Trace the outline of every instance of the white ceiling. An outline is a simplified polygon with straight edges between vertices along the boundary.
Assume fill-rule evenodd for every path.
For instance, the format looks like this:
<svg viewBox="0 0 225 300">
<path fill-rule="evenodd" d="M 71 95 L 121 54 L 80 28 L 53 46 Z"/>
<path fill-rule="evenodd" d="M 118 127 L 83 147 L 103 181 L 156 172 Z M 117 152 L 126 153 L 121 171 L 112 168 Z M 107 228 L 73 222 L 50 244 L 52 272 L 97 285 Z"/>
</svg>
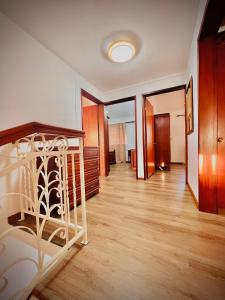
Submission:
<svg viewBox="0 0 225 300">
<path fill-rule="evenodd" d="M 110 118 L 110 123 L 113 122 L 117 121 L 120 122 L 124 122 L 132 120 L 136 119 L 135 118 L 135 110 L 134 101 L 127 101 L 129 102 L 125 102 L 113 105 L 105 106 L 105 110 Z"/>
<path fill-rule="evenodd" d="M 194 27 L 199 0 L 73 0 L 0 0 L 0 10 L 44 45 L 60 57 L 94 85 L 103 91 L 107 91 L 113 89 L 167 75 L 185 71 Z M 102 51 L 105 39 L 121 32 L 124 37 L 128 35 L 135 39 L 138 46 L 139 52 L 135 59 L 124 64 L 116 64 L 107 60 Z"/>
</svg>

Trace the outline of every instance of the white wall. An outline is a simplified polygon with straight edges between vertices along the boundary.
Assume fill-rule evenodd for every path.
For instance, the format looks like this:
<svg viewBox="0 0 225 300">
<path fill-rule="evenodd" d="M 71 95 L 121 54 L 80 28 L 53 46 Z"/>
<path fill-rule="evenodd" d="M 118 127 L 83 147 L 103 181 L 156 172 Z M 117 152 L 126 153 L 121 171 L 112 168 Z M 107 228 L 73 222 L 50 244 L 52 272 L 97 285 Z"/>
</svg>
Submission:
<svg viewBox="0 0 225 300">
<path fill-rule="evenodd" d="M 81 77 L 68 66 L 64 62 L 21 29 L 14 23 L 0 12 L 0 39 L 1 43 L 0 60 L 0 130 L 5 129 L 21 124 L 32 121 L 37 121 L 72 128 L 81 128 L 80 89 L 81 87 L 87 90 L 97 97 L 103 99 L 102 94 L 94 87 Z"/>
<path fill-rule="evenodd" d="M 184 118 L 185 110 L 184 103 L 185 99 L 185 95 L 184 90 L 181 90 L 168 93 L 156 95 L 148 98 L 153 106 L 154 110 L 154 114 L 170 113 L 170 126 L 171 158 L 171 162 L 180 163 L 185 163 L 185 116 Z M 184 116 L 177 117 L 177 115 L 182 115 Z"/>
<path fill-rule="evenodd" d="M 112 123 L 111 121 L 109 125 L 118 124 L 125 124 L 126 136 L 126 161 L 128 161 L 128 150 L 137 148 L 136 147 L 136 143 L 135 130 L 135 122 L 133 122 L 133 120 L 126 121 L 127 118 L 120 118 L 119 120 L 118 118 L 118 123 L 116 119 L 114 119 Z M 130 123 L 125 123 L 128 122 Z"/>
<path fill-rule="evenodd" d="M 143 155 L 143 150 L 142 127 L 142 116 L 143 94 L 150 93 L 159 90 L 180 85 L 184 84 L 186 78 L 184 72 L 179 74 L 172 74 L 172 75 L 145 82 L 110 91 L 105 93 L 105 98 L 104 96 L 105 101 L 108 101 L 127 97 L 132 96 L 136 96 L 136 101 L 137 129 L 137 133 L 138 167 L 138 174 L 139 178 L 144 178 Z"/>
<path fill-rule="evenodd" d="M 135 138 L 135 123 L 133 122 L 131 123 L 127 123 L 125 124 L 127 140 L 126 147 L 126 161 L 128 161 L 128 150 L 133 149 L 135 149 L 136 145 L 135 144 L 136 139 Z"/>
<path fill-rule="evenodd" d="M 186 82 L 187 84 L 191 76 L 193 77 L 193 98 L 194 120 L 194 132 L 188 135 L 188 182 L 193 191 L 195 195 L 196 199 L 198 199 L 198 191 L 199 193 L 198 184 L 198 37 L 200 30 L 206 6 L 207 0 L 200 0 L 199 8 L 198 11 L 198 15 L 193 35 L 192 45 L 191 46 L 188 65 L 187 69 Z"/>
<path fill-rule="evenodd" d="M 105 110 L 110 119 L 109 118 L 109 123 L 112 124 L 128 122 L 136 120 L 135 119 L 135 108 L 134 101 L 127 101 L 129 102 L 125 102 L 107 106 L 105 106 Z"/>
<path fill-rule="evenodd" d="M 81 100 L 80 88 L 84 89 L 98 98 L 103 99 L 102 93 L 76 73 L 59 58 L 26 33 L 0 12 L 0 39 L 1 43 L 0 48 L 0 130 L 7 129 L 22 124 L 33 121 L 77 129 L 81 128 Z M 12 176 L 0 179 L 0 195 L 4 194 L 4 192 L 17 190 L 17 176 Z M 1 198 L 0 206 L 4 213 L 5 217 L 18 211 L 15 205 L 15 199 L 11 199 Z M 0 169 L 4 169 L 5 165 L 10 163 L 10 159 L 6 159 L 2 155 L 8 156 L 14 152 L 13 145 L 7 145 L 4 147 L 0 147 Z"/>
</svg>

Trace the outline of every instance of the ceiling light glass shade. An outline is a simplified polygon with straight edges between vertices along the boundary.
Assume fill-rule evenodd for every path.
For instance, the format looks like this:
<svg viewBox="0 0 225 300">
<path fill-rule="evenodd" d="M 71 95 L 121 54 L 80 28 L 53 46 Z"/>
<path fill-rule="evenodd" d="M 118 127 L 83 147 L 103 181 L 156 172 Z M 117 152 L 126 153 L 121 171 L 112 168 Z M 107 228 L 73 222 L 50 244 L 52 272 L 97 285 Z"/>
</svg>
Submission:
<svg viewBox="0 0 225 300">
<path fill-rule="evenodd" d="M 135 48 L 131 43 L 124 41 L 120 41 L 113 44 L 109 47 L 108 55 L 110 59 L 111 60 L 118 63 L 122 63 L 126 62 L 130 60 L 134 57 L 135 53 Z"/>
</svg>

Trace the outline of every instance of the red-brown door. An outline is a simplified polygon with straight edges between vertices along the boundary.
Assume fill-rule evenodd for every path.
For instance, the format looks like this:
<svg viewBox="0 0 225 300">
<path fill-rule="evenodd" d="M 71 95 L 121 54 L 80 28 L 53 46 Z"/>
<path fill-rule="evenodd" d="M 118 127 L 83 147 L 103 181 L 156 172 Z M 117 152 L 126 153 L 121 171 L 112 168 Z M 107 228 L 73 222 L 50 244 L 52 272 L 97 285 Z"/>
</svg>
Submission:
<svg viewBox="0 0 225 300">
<path fill-rule="evenodd" d="M 93 105 L 91 106 L 87 106 L 83 107 L 82 123 L 82 127 L 85 132 L 84 145 L 85 146 L 99 147 L 99 142 L 98 123 L 98 105 Z"/>
<path fill-rule="evenodd" d="M 108 121 L 106 115 L 105 116 L 104 106 L 103 104 L 99 104 L 98 106 L 99 120 L 99 138 L 100 158 L 100 175 L 103 176 L 108 176 L 109 172 L 109 152 L 108 133 Z"/>
<path fill-rule="evenodd" d="M 147 178 L 154 174 L 155 170 L 155 158 L 154 139 L 154 112 L 153 107 L 150 102 L 146 99 L 145 100 L 145 130 L 146 150 L 146 168 Z"/>
<path fill-rule="evenodd" d="M 157 169 L 160 169 L 158 168 L 165 165 L 169 170 L 170 164 L 170 114 L 168 113 L 164 113 L 166 114 L 161 114 L 155 115 L 154 120 L 155 120 L 154 124 L 155 130 L 155 165 Z"/>
<path fill-rule="evenodd" d="M 221 34 L 217 42 L 217 76 L 216 80 L 217 84 L 218 118 L 218 145 L 217 166 L 217 202 L 218 210 L 225 209 L 225 39 L 224 41 L 225 34 Z"/>
</svg>

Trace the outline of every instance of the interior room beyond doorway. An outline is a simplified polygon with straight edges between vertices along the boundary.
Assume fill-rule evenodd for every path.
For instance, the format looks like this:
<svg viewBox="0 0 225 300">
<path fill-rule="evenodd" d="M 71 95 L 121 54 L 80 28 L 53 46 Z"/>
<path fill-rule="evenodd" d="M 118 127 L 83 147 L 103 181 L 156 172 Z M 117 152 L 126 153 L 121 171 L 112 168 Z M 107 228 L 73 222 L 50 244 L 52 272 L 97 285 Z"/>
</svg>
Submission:
<svg viewBox="0 0 225 300">
<path fill-rule="evenodd" d="M 170 170 L 170 164 L 186 164 L 186 150 L 185 127 L 185 93 L 184 89 L 179 89 L 173 91 L 151 95 L 145 96 L 144 101 L 144 143 L 145 165 L 145 178 L 147 178 L 154 174 L 155 170 L 162 170 L 160 171 Z"/>
<path fill-rule="evenodd" d="M 133 170 L 135 175 L 136 167 L 136 142 L 135 119 L 135 100 L 129 101 L 112 105 L 106 106 L 105 111 L 109 119 L 109 161 L 112 166 L 115 164 L 125 164 Z"/>
</svg>

